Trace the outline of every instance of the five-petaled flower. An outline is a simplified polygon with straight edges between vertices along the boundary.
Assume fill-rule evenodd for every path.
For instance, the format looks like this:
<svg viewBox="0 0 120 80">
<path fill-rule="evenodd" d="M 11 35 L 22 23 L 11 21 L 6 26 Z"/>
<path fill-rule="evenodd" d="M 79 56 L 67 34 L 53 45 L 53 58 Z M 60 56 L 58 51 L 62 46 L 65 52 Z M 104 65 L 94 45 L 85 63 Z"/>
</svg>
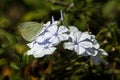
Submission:
<svg viewBox="0 0 120 80">
<path fill-rule="evenodd" d="M 68 36 L 69 37 L 67 33 L 68 31 L 68 29 L 64 26 L 59 26 L 59 29 L 57 25 L 55 25 L 48 28 L 48 36 L 50 36 L 50 40 L 49 40 L 55 47 L 57 45 L 62 41 L 68 40 Z"/>
<path fill-rule="evenodd" d="M 36 58 L 43 57 L 44 55 L 51 54 L 56 50 L 56 47 L 52 46 L 48 43 L 44 44 L 45 45 L 40 45 L 40 44 L 36 42 L 37 43 L 31 43 L 27 45 L 32 49 L 28 51 L 27 52 L 28 55 L 32 55 Z M 33 44 L 32 46 L 31 48 L 31 44 Z"/>
<path fill-rule="evenodd" d="M 69 27 L 70 31 L 69 29 L 70 33 L 69 42 L 64 43 L 64 48 L 66 49 L 73 50 L 78 54 L 84 56 L 95 56 L 100 53 L 98 52 L 100 51 L 99 48 L 100 47 L 96 39 L 94 38 L 96 37 L 89 32 L 83 32 L 79 31 L 76 27 L 72 26 Z"/>
<path fill-rule="evenodd" d="M 72 41 L 64 43 L 64 48 L 66 49 L 73 50 L 79 54 L 81 54 L 85 52 L 86 50 L 86 48 L 92 48 L 92 46 L 93 46 L 91 42 L 87 41 L 88 37 L 89 39 L 90 37 L 88 34 L 80 32 L 78 32 L 74 33 L 74 34 L 70 36 L 70 40 Z"/>
</svg>

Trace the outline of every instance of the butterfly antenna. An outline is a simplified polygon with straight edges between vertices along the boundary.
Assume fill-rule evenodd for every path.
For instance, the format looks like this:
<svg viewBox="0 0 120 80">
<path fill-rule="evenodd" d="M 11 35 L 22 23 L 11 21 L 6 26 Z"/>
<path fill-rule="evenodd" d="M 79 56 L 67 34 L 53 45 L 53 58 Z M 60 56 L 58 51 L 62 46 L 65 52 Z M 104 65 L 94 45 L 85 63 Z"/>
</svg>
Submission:
<svg viewBox="0 0 120 80">
<path fill-rule="evenodd" d="M 52 20 L 52 24 L 55 20 L 53 15 L 52 18 L 51 17 Z"/>
<path fill-rule="evenodd" d="M 61 9 L 60 11 L 62 23 L 64 26 L 64 14 Z"/>
</svg>

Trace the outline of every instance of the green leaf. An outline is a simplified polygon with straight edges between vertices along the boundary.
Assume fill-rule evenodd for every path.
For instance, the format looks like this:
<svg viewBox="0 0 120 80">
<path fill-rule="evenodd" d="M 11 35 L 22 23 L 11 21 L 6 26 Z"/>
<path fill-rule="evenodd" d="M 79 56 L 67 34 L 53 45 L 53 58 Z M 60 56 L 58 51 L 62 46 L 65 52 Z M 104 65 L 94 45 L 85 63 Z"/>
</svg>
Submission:
<svg viewBox="0 0 120 80">
<path fill-rule="evenodd" d="M 10 65 L 13 69 L 18 70 L 21 68 L 15 63 L 13 62 L 12 61 Z"/>
<path fill-rule="evenodd" d="M 3 59 L 0 59 L 0 66 L 1 66 L 7 63 L 7 60 L 5 58 L 1 58 Z"/>
</svg>

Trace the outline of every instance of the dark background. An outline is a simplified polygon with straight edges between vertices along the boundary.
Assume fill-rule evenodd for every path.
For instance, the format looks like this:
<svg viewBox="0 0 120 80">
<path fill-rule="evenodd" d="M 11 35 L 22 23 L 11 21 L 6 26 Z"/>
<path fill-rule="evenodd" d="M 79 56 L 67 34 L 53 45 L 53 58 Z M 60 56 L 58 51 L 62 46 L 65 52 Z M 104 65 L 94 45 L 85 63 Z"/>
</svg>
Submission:
<svg viewBox="0 0 120 80">
<path fill-rule="evenodd" d="M 0 0 L 0 80 L 120 80 L 120 1 L 118 0 Z M 99 65 L 95 65 L 91 63 L 86 63 L 87 58 L 79 58 L 78 55 L 73 54 L 69 51 L 63 51 L 63 49 L 60 45 L 58 50 L 53 55 L 49 55 L 42 58 L 36 59 L 32 57 L 34 56 L 29 56 L 25 55 L 25 53 L 28 49 L 27 45 L 25 44 L 29 43 L 24 40 L 19 32 L 18 27 L 19 24 L 23 22 L 30 21 L 42 22 L 46 23 L 46 22 L 51 20 L 51 18 L 52 14 L 55 18 L 55 20 L 59 20 L 60 18 L 60 11 L 61 9 L 64 13 L 65 21 L 65 25 L 68 26 L 72 25 L 76 26 L 79 30 L 84 31 L 88 31 L 88 28 L 92 33 L 92 34 L 96 35 L 96 38 L 101 46 L 108 54 L 109 55 L 105 58 L 108 62 L 108 64 L 106 64 L 100 63 Z M 72 54 L 67 54 L 70 53 Z"/>
</svg>

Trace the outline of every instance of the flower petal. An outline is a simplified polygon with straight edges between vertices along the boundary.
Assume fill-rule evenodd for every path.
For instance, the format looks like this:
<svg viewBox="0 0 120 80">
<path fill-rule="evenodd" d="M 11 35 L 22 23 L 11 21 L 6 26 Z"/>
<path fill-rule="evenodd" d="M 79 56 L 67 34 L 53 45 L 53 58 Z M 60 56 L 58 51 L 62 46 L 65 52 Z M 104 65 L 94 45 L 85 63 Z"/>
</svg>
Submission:
<svg viewBox="0 0 120 80">
<path fill-rule="evenodd" d="M 96 43 L 92 46 L 97 49 L 101 46 L 97 43 Z"/>
<path fill-rule="evenodd" d="M 27 55 L 31 55 L 35 52 L 32 50 L 28 50 L 27 53 Z"/>
<path fill-rule="evenodd" d="M 81 42 L 79 40 L 81 39 L 82 33 L 81 32 L 77 32 L 75 33 L 76 41 L 79 42 Z"/>
<path fill-rule="evenodd" d="M 33 47 L 35 42 L 33 40 L 32 42 L 27 44 L 28 47 L 31 48 Z"/>
<path fill-rule="evenodd" d="M 46 54 L 51 54 L 58 48 L 54 47 L 50 47 L 46 49 L 45 48 L 43 52 L 46 56 Z"/>
<path fill-rule="evenodd" d="M 108 56 L 108 55 L 103 49 L 99 49 L 100 53 L 103 55 Z"/>
<path fill-rule="evenodd" d="M 56 45 L 60 43 L 60 39 L 59 41 L 58 37 L 52 36 L 54 37 L 50 38 L 49 42 L 50 40 L 51 44 Z"/>
<path fill-rule="evenodd" d="M 69 26 L 69 28 L 70 32 L 71 32 L 75 33 L 79 31 L 77 28 L 78 27 L 73 26 Z"/>
<path fill-rule="evenodd" d="M 58 35 L 58 36 L 60 40 L 61 41 L 68 40 L 69 36 L 66 34 L 62 34 Z"/>
<path fill-rule="evenodd" d="M 65 44 L 64 42 L 64 48 L 66 49 L 73 50 L 74 48 L 74 43 L 70 42 L 66 42 Z"/>
<path fill-rule="evenodd" d="M 93 48 L 88 48 L 87 50 L 86 48 L 86 53 L 91 56 L 96 56 L 98 54 L 98 50 L 97 50 Z"/>
<path fill-rule="evenodd" d="M 46 32 L 44 35 L 44 38 L 47 39 L 52 37 L 54 35 L 50 32 Z"/>
<path fill-rule="evenodd" d="M 68 29 L 64 26 L 60 26 L 58 32 L 59 33 L 64 33 L 68 31 Z"/>
<path fill-rule="evenodd" d="M 89 34 L 83 33 L 82 32 L 81 38 L 80 36 L 79 41 L 82 41 L 86 39 L 90 39 L 91 36 Z"/>
<path fill-rule="evenodd" d="M 41 35 L 37 37 L 36 40 L 38 42 L 43 42 L 45 40 L 43 35 Z"/>
<path fill-rule="evenodd" d="M 44 27 L 48 26 L 46 27 L 51 26 L 49 25 L 51 24 L 49 20 L 47 23 L 42 26 L 46 26 Z"/>
<path fill-rule="evenodd" d="M 72 40 L 72 42 L 79 42 L 79 40 L 82 34 L 80 33 L 82 32 L 75 32 L 77 33 L 70 34 L 70 36 Z"/>
<path fill-rule="evenodd" d="M 57 25 L 52 25 L 54 26 L 50 26 L 47 30 L 53 34 L 55 34 L 56 33 L 58 29 Z"/>
<path fill-rule="evenodd" d="M 42 52 L 36 51 L 33 55 L 35 58 L 39 58 L 44 56 L 45 54 Z"/>
<path fill-rule="evenodd" d="M 77 53 L 80 54 L 81 54 L 85 52 L 85 48 L 84 48 L 80 46 L 79 45 L 79 49 Z"/>
<path fill-rule="evenodd" d="M 85 48 L 89 48 L 93 47 L 93 44 L 91 42 L 85 41 L 83 41 L 79 43 L 79 45 Z"/>
</svg>

